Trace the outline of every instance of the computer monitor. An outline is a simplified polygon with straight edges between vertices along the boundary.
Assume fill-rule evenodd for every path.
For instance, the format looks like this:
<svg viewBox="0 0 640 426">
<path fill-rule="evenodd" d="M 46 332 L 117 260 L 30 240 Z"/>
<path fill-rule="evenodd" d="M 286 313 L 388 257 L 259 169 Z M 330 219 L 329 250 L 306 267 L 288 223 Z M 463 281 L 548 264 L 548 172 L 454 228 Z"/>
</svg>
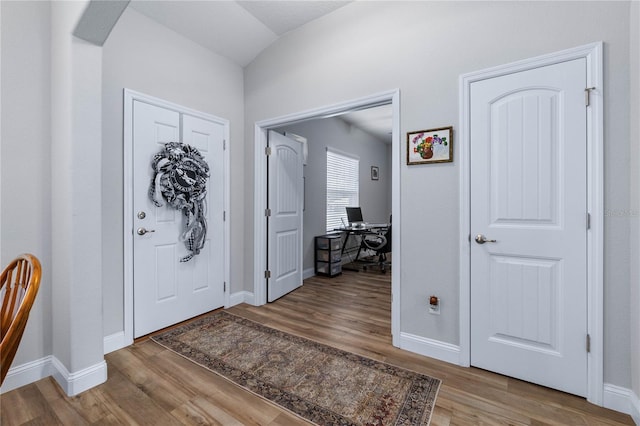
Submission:
<svg viewBox="0 0 640 426">
<path fill-rule="evenodd" d="M 362 223 L 363 219 L 362 212 L 360 207 L 346 207 L 347 218 L 350 225 L 356 223 Z"/>
</svg>

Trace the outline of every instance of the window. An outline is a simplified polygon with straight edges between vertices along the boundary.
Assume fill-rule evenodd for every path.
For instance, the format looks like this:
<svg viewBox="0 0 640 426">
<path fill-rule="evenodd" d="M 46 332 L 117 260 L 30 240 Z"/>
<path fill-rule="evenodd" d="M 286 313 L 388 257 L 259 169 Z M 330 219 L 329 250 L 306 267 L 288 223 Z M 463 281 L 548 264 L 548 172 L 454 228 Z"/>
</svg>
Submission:
<svg viewBox="0 0 640 426">
<path fill-rule="evenodd" d="M 358 157 L 329 148 L 327 148 L 327 189 L 326 212 L 326 230 L 331 231 L 342 226 L 347 223 L 347 220 L 345 207 L 352 206 L 359 206 L 359 161 Z"/>
</svg>

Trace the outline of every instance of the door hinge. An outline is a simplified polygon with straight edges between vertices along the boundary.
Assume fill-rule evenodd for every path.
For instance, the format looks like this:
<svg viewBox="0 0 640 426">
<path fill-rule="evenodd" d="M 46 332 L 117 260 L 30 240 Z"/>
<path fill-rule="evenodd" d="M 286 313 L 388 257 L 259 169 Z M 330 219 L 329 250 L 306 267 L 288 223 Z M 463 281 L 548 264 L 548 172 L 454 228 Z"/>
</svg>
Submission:
<svg viewBox="0 0 640 426">
<path fill-rule="evenodd" d="M 226 292 L 226 282 L 223 282 L 223 291 Z"/>
<path fill-rule="evenodd" d="M 269 208 L 265 209 L 265 215 L 266 217 L 270 217 L 271 215 L 271 210 L 272 209 Z"/>
<path fill-rule="evenodd" d="M 223 150 L 226 150 L 226 140 L 223 140 Z"/>
<path fill-rule="evenodd" d="M 585 88 L 585 105 L 586 107 L 590 106 L 590 92 L 596 89 L 596 87 L 591 87 L 589 88 Z"/>
<path fill-rule="evenodd" d="M 226 211 L 223 211 L 223 221 L 226 221 Z"/>
<path fill-rule="evenodd" d="M 590 230 L 591 226 L 591 218 L 590 213 L 587 213 L 586 222 L 586 226 L 587 230 Z"/>
<path fill-rule="evenodd" d="M 265 270 L 265 278 L 267 279 L 271 278 L 271 271 L 269 270 Z"/>
<path fill-rule="evenodd" d="M 588 334 L 587 333 L 586 340 L 586 349 L 587 353 L 590 353 L 591 343 L 590 335 Z"/>
<path fill-rule="evenodd" d="M 272 150 L 270 146 L 267 146 L 265 149 L 265 155 L 270 156 L 272 154 Z"/>
</svg>

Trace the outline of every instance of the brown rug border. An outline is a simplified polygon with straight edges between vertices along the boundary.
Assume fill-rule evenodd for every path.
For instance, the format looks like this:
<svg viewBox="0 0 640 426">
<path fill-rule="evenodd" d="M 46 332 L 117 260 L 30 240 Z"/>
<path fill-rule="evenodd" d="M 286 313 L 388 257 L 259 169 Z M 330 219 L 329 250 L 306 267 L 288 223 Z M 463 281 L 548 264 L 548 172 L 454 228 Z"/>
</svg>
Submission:
<svg viewBox="0 0 640 426">
<path fill-rule="evenodd" d="M 324 353 L 344 357 L 369 367 L 379 367 L 385 373 L 412 379 L 412 385 L 402 405 L 399 416 L 394 424 L 399 425 L 430 424 L 442 381 L 434 377 L 327 345 L 327 344 L 274 328 L 226 311 L 216 311 L 151 337 L 152 341 L 176 354 L 242 388 L 270 403 L 295 415 L 303 420 L 316 424 L 357 425 L 347 418 L 326 408 L 300 398 L 255 377 L 251 373 L 239 370 L 188 345 L 173 339 L 174 336 L 209 323 L 219 321 L 226 316 L 230 317 L 234 320 L 265 332 L 271 333 L 295 343 L 312 344 Z M 415 413 L 426 413 L 428 409 L 428 415 L 419 423 L 420 419 L 407 415 L 407 411 Z M 432 404 L 428 403 L 429 395 L 433 395 Z M 422 394 L 426 397 L 421 399 L 414 398 Z M 304 412 L 307 416 L 303 415 L 298 411 Z M 177 349 L 170 345 L 176 345 Z M 301 411 L 300 406 L 305 407 Z"/>
</svg>

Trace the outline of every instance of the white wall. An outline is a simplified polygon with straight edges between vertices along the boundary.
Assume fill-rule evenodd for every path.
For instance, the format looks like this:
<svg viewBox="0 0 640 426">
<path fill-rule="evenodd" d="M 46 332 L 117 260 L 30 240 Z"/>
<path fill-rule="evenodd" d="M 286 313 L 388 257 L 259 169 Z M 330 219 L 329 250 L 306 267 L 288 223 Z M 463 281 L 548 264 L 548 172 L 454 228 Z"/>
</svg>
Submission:
<svg viewBox="0 0 640 426">
<path fill-rule="evenodd" d="M 107 336 L 123 330 L 123 140 L 122 136 L 123 116 L 123 88 L 127 88 L 230 120 L 231 202 L 231 211 L 227 215 L 231 221 L 231 292 L 242 290 L 244 277 L 242 256 L 244 239 L 242 198 L 244 182 L 243 145 L 243 72 L 240 67 L 147 18 L 129 7 L 121 17 L 103 47 L 103 218 L 103 251 L 104 335 Z"/>
<path fill-rule="evenodd" d="M 388 145 L 362 130 L 353 127 L 341 119 L 335 118 L 313 120 L 277 129 L 281 132 L 286 131 L 308 138 L 308 162 L 304 168 L 305 184 L 305 201 L 303 244 L 304 257 L 303 266 L 305 270 L 314 267 L 314 236 L 326 234 L 326 148 L 329 147 L 355 155 L 359 158 L 360 203 L 365 220 L 371 223 L 386 223 L 391 212 L 390 194 L 391 172 L 391 159 Z M 378 181 L 371 180 L 370 169 L 373 165 L 378 166 L 380 172 Z"/>
<path fill-rule="evenodd" d="M 631 120 L 630 143 L 631 174 L 630 179 L 630 214 L 631 228 L 630 273 L 631 295 L 630 299 L 631 321 L 631 355 L 632 377 L 632 389 L 637 397 L 640 396 L 640 2 L 634 2 L 631 7 L 630 20 L 630 53 L 631 63 L 630 74 L 631 78 L 630 111 Z M 640 417 L 640 405 L 635 409 Z M 636 422 L 640 421 L 640 418 L 636 418 Z"/>
<path fill-rule="evenodd" d="M 19 253 L 31 252 L 40 259 L 43 267 L 43 275 L 40 288 L 25 333 L 13 364 L 18 365 L 52 354 L 51 297 L 51 166 L 50 162 L 51 148 L 50 100 L 51 96 L 50 61 L 50 5 L 46 2 L 4 2 L 0 3 L 1 13 L 1 79 L 2 120 L 1 145 L 1 226 L 1 265 L 5 265 Z"/>
<path fill-rule="evenodd" d="M 397 88 L 401 90 L 401 134 L 421 128 L 451 124 L 458 128 L 457 79 L 459 74 L 599 40 L 605 41 L 605 212 L 638 211 L 640 199 L 638 144 L 638 5 L 627 2 L 535 2 L 445 3 L 357 2 L 288 35 L 265 52 L 246 69 L 243 94 L 242 70 L 134 12 L 127 11 L 105 47 L 103 73 L 103 235 L 105 335 L 122 327 L 122 236 L 121 87 L 128 87 L 231 120 L 232 206 L 232 291 L 250 290 L 253 264 L 252 227 L 253 195 L 253 122 Z M 50 267 L 52 255 L 51 193 L 50 52 L 50 4 L 46 2 L 2 2 L 1 7 L 1 123 L 1 248 L 3 264 L 20 251 L 31 251 L 40 257 L 45 268 L 42 287 L 16 360 L 17 365 L 52 354 Z M 402 331 L 457 344 L 457 269 L 458 163 L 401 168 L 402 216 L 393 219 L 402 222 Z M 605 218 L 605 381 L 640 392 L 639 259 L 637 216 L 622 218 L 613 213 Z M 444 300 L 441 317 L 426 316 L 422 300 L 432 291 Z M 630 74 L 629 51 L 635 63 Z"/>
<path fill-rule="evenodd" d="M 72 395 L 106 380 L 107 375 L 102 346 L 102 279 L 96 272 L 101 270 L 101 233 L 98 224 L 102 222 L 100 187 L 101 153 L 101 48 L 72 36 L 72 32 L 82 17 L 87 5 L 86 1 L 52 2 L 51 7 L 51 174 L 52 310 L 54 376 L 67 394 Z"/>
<path fill-rule="evenodd" d="M 401 141 L 407 131 L 451 125 L 458 129 L 458 76 L 464 73 L 602 40 L 605 44 L 605 210 L 626 209 L 629 205 L 629 58 L 629 2 L 354 2 L 329 15 L 285 36 L 265 51 L 245 69 L 245 99 L 246 163 L 252 164 L 254 122 L 353 99 L 396 88 L 401 92 Z M 401 217 L 394 217 L 394 223 L 401 222 L 402 259 L 394 259 L 394 264 L 401 269 L 401 331 L 458 345 L 458 250 L 459 148 L 454 135 L 454 162 L 424 166 L 401 166 Z M 629 245 L 629 221 L 607 216 L 605 225 L 605 382 L 630 388 Z M 426 297 L 434 293 L 442 299 L 442 315 L 427 315 Z M 245 211 L 253 211 L 252 190 L 246 190 Z M 245 251 L 248 269 L 252 263 L 253 248 L 248 240 Z M 248 188 L 253 180 L 253 169 L 248 167 L 245 178 Z M 250 236 L 254 218 L 246 216 L 245 224 Z M 404 141 L 400 158 L 407 158 Z M 248 281 L 244 289 L 252 290 Z"/>
</svg>

